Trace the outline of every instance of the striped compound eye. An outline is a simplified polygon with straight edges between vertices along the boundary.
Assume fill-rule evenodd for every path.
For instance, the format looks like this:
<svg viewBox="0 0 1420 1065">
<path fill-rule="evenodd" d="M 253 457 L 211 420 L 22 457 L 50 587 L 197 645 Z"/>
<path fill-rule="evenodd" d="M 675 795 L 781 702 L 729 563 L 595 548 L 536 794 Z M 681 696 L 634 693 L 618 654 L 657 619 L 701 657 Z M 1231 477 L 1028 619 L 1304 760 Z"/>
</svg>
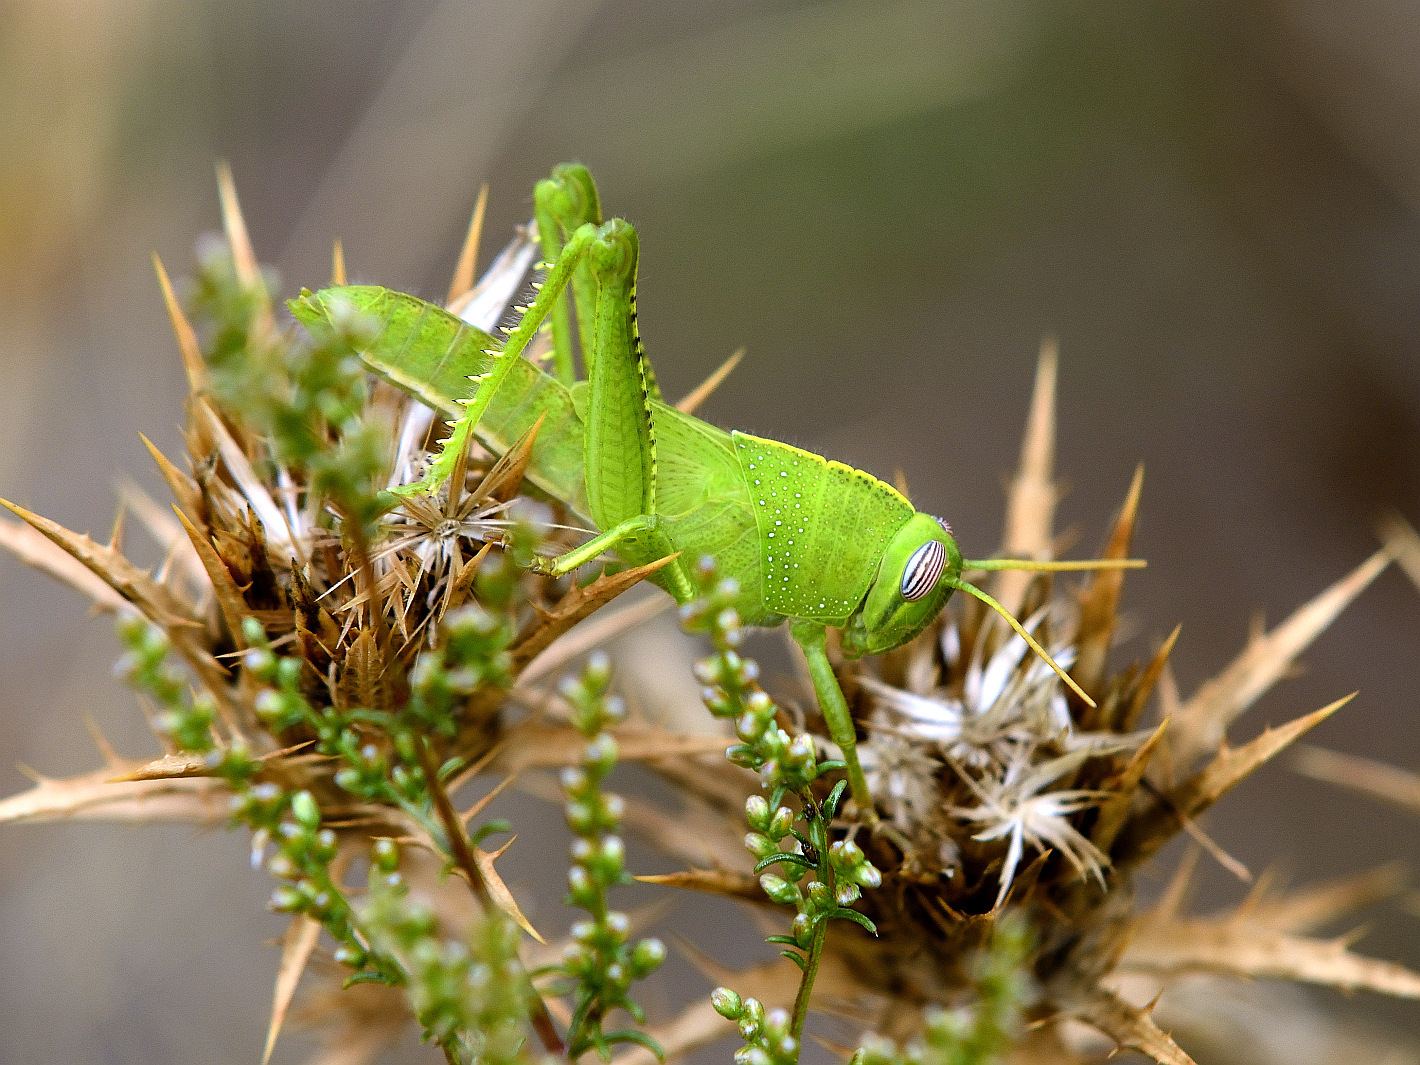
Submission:
<svg viewBox="0 0 1420 1065">
<path fill-rule="evenodd" d="M 935 586 L 943 571 L 946 559 L 945 545 L 939 540 L 930 540 L 923 544 L 910 556 L 904 570 L 900 586 L 901 596 L 908 601 L 916 601 L 927 595 Z"/>
</svg>

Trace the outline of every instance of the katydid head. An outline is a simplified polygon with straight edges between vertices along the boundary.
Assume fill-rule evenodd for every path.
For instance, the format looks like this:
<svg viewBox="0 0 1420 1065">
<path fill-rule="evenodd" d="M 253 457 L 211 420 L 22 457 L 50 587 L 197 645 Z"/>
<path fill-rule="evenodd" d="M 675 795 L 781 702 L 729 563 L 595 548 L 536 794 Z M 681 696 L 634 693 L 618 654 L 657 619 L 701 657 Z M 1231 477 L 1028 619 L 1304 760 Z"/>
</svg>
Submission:
<svg viewBox="0 0 1420 1065">
<path fill-rule="evenodd" d="M 1136 559 L 1101 559 L 1077 561 L 1042 561 L 1026 559 L 964 560 L 952 536 L 940 519 L 918 512 L 902 527 L 886 549 L 866 598 L 842 630 L 841 647 L 848 657 L 885 652 L 901 645 L 918 635 L 940 612 L 955 589 L 962 589 L 997 612 L 1039 657 L 1049 665 L 1083 702 L 1092 707 L 1096 704 L 1005 607 L 986 592 L 961 578 L 962 570 L 1069 571 L 1138 568 L 1145 564 Z"/>
<path fill-rule="evenodd" d="M 955 541 L 943 522 L 934 516 L 919 512 L 912 516 L 888 545 L 866 597 L 842 631 L 842 648 L 851 657 L 884 652 L 909 641 L 919 633 L 939 614 L 960 579 L 963 559 Z"/>
</svg>

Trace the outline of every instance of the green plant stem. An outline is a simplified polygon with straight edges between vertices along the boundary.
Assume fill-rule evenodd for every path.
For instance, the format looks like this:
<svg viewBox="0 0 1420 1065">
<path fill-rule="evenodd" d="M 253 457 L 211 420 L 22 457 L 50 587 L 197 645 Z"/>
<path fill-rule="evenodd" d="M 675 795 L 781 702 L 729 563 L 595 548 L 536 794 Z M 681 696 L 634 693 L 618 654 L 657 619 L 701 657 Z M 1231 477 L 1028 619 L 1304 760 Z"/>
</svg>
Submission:
<svg viewBox="0 0 1420 1065">
<path fill-rule="evenodd" d="M 801 981 L 795 1001 L 791 1024 L 791 1035 L 802 1045 L 802 1033 L 806 1018 L 813 986 L 825 946 L 829 918 L 825 912 L 815 924 L 814 931 L 803 969 Z M 817 813 L 809 824 L 809 836 L 818 852 L 817 879 L 827 887 L 831 898 L 833 889 L 833 873 L 829 858 L 828 824 L 821 819 L 821 814 Z M 805 792 L 800 799 L 807 802 L 811 797 Z"/>
<path fill-rule="evenodd" d="M 467 833 L 438 776 L 438 763 L 427 737 L 419 739 L 415 744 L 433 803 L 445 830 L 454 859 L 467 876 L 486 913 L 498 912 L 499 908 L 487 886 L 470 845 Z M 524 997 L 528 1005 L 530 1022 L 547 1052 L 559 1056 L 565 1055 L 567 1049 L 560 1036 L 544 1001 L 526 972 L 522 969 L 522 979 L 525 985 Z"/>
<path fill-rule="evenodd" d="M 794 1006 L 791 1024 L 791 1033 L 796 1041 L 802 1042 L 802 1033 L 814 984 L 826 941 L 828 919 L 825 914 L 816 924 L 813 936 L 807 956 Z"/>
</svg>

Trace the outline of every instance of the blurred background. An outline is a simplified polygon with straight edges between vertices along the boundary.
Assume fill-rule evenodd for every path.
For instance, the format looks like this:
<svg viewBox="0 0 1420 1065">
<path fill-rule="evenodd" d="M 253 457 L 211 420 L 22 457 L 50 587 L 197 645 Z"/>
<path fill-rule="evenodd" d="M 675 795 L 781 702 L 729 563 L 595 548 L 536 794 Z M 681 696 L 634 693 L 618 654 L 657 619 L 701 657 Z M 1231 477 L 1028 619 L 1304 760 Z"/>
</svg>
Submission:
<svg viewBox="0 0 1420 1065">
<path fill-rule="evenodd" d="M 1375 518 L 1389 507 L 1420 520 L 1420 7 L 1400 0 L 1205 0 L 1185 5 L 1149 0 L 633 3 L 628 0 L 311 0 L 9 0 L 0 7 L 0 494 L 97 537 L 111 524 L 116 479 L 127 475 L 166 498 L 137 432 L 176 455 L 184 382 L 149 260 L 155 249 L 175 275 L 189 270 L 194 239 L 218 226 L 213 160 L 230 160 L 258 254 L 280 270 L 284 296 L 328 280 L 331 238 L 342 237 L 353 278 L 441 296 L 482 181 L 492 184 L 483 261 L 531 211 L 530 186 L 559 160 L 587 162 L 610 210 L 640 227 L 642 331 L 666 393 L 681 395 L 742 344 L 749 356 L 703 412 L 714 422 L 797 443 L 888 477 L 901 467 L 919 505 L 951 520 L 968 555 L 993 552 L 1042 336 L 1061 340 L 1058 471 L 1071 488 L 1058 517 L 1093 551 L 1141 461 L 1147 470 L 1137 551 L 1150 561 L 1125 592 L 1135 635 L 1116 660 L 1144 654 L 1181 621 L 1174 666 L 1185 696 L 1241 650 L 1256 612 L 1274 623 L 1376 550 Z M 254 1062 L 261 1053 L 281 922 L 264 911 L 269 880 L 246 865 L 244 839 L 181 829 L 74 825 L 0 830 L 0 1061 Z M 86 714 L 128 755 L 155 749 L 133 698 L 110 675 L 117 641 L 74 594 L 0 557 L 0 795 L 27 787 L 16 761 L 57 776 L 95 767 Z M 1359 688 L 1360 698 L 1312 734 L 1316 743 L 1420 769 L 1420 591 L 1390 570 L 1306 654 L 1306 673 L 1279 686 L 1232 730 L 1238 741 Z M 1303 883 L 1420 855 L 1420 821 L 1274 766 L 1222 802 L 1206 828 L 1255 872 L 1277 863 Z M 1347 1023 L 1415 1033 L 1416 1005 L 1314 993 L 1315 1007 Z M 1375 910 L 1363 950 L 1420 966 L 1420 919 L 1393 905 Z M 1208 869 L 1200 905 L 1236 902 L 1242 886 Z M 752 930 L 740 942 L 699 944 L 725 963 L 758 957 Z M 564 856 L 519 853 L 524 884 Z M 508 816 L 560 820 L 557 810 L 514 798 Z M 311 1045 L 289 1037 L 276 1060 L 299 1061 Z M 537 914 L 555 929 L 565 922 L 554 899 Z M 681 965 L 687 994 L 710 986 Z"/>
</svg>

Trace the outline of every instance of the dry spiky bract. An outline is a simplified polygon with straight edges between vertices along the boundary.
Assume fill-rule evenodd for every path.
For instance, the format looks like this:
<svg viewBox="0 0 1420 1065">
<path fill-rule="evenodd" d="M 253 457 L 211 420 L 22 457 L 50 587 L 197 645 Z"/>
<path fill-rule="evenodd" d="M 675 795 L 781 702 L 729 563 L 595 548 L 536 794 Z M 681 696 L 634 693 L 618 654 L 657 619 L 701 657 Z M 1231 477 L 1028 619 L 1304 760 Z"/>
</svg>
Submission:
<svg viewBox="0 0 1420 1065">
<path fill-rule="evenodd" d="M 1192 1060 L 1152 1018 L 1152 998 L 1183 976 L 1268 977 L 1420 998 L 1420 976 L 1351 952 L 1352 937 L 1315 938 L 1314 929 L 1401 886 L 1396 870 L 1285 895 L 1259 884 L 1237 911 L 1198 918 L 1182 912 L 1187 866 L 1160 904 L 1142 912 L 1132 904 L 1133 873 L 1181 832 L 1215 851 L 1196 819 L 1225 793 L 1347 701 L 1343 698 L 1232 748 L 1226 731 L 1387 562 L 1379 554 L 1251 646 L 1186 702 L 1172 697 L 1167 663 L 1177 630 L 1145 661 L 1108 669 L 1124 572 L 1103 571 L 1077 595 L 1056 589 L 1048 575 L 997 574 L 996 594 L 1097 702 L 1087 706 L 978 600 L 959 601 L 914 641 L 877 659 L 835 664 L 861 731 L 860 757 L 881 820 L 834 818 L 842 793 L 821 719 L 802 721 L 813 741 L 786 734 L 794 715 L 773 705 L 737 654 L 733 609 L 686 615 L 716 635 L 718 654 L 699 670 L 717 714 L 739 717 L 738 767 L 715 734 L 673 735 L 622 717 L 599 663 L 559 694 L 535 689 L 599 640 L 649 614 L 642 606 L 602 613 L 592 635 L 562 636 L 656 567 L 611 572 L 583 585 L 532 575 L 513 561 L 569 540 L 560 506 L 522 485 L 538 425 L 501 457 L 470 446 L 437 496 L 396 492 L 419 479 L 444 430 L 429 409 L 365 374 L 349 356 L 369 325 L 353 314 L 309 338 L 278 325 L 225 168 L 218 174 L 229 246 L 205 256 L 187 319 L 160 264 L 158 274 L 190 385 L 184 462 L 152 452 L 175 499 L 176 520 L 133 487 L 122 503 L 158 539 L 167 560 L 151 574 L 124 557 L 120 526 L 105 545 L 7 503 L 25 524 L 0 524 L 0 543 L 123 617 L 124 674 L 141 694 L 164 750 L 154 759 L 121 758 L 100 740 L 103 768 L 67 781 L 36 776 L 34 788 L 0 803 L 0 822 L 78 818 L 244 825 L 277 884 L 272 905 L 293 915 L 281 949 L 267 1056 L 285 1017 L 320 1018 L 329 1060 L 372 1061 L 413 1015 L 450 1060 L 529 1061 L 536 1051 L 596 1050 L 647 1039 L 642 1031 L 602 1031 L 603 1014 L 638 1011 L 627 986 L 656 967 L 664 951 L 606 905 L 606 891 L 625 879 L 617 830 L 623 821 L 688 870 L 642 879 L 744 899 L 796 923 L 806 980 L 785 961 L 728 974 L 694 953 L 706 973 L 735 987 L 648 1031 L 672 1055 L 721 1037 L 739 1020 L 745 1062 L 781 1065 L 799 1053 L 786 1011 L 814 978 L 812 1005 L 874 1033 L 859 1061 L 1100 1061 L 1115 1047 L 1132 1047 L 1170 1064 Z M 591 913 L 566 949 L 535 947 L 529 925 L 480 842 L 506 827 L 450 799 L 467 779 L 569 765 L 562 782 L 575 845 L 571 900 Z M 1005 524 L 1007 553 L 1045 558 L 1052 547 L 1055 348 L 1047 344 Z M 473 270 L 483 197 L 449 296 L 460 312 L 490 330 L 507 310 L 536 258 L 534 237 L 522 231 L 476 285 Z M 599 791 L 616 757 L 647 759 L 684 794 L 685 809 L 673 812 Z M 1137 474 L 1104 554 L 1127 556 L 1143 483 Z M 805 798 L 802 811 L 763 802 L 745 765 Z M 788 872 L 756 879 L 742 847 L 747 797 L 752 844 Z M 809 866 L 836 872 L 801 893 L 794 880 Z M 1324 777 L 1341 768 L 1316 752 L 1305 768 Z M 1090 1044 L 1076 1020 L 1108 1037 Z M 1156 691 L 1163 713 L 1144 720 Z M 307 1001 L 292 1002 L 305 972 Z"/>
</svg>

